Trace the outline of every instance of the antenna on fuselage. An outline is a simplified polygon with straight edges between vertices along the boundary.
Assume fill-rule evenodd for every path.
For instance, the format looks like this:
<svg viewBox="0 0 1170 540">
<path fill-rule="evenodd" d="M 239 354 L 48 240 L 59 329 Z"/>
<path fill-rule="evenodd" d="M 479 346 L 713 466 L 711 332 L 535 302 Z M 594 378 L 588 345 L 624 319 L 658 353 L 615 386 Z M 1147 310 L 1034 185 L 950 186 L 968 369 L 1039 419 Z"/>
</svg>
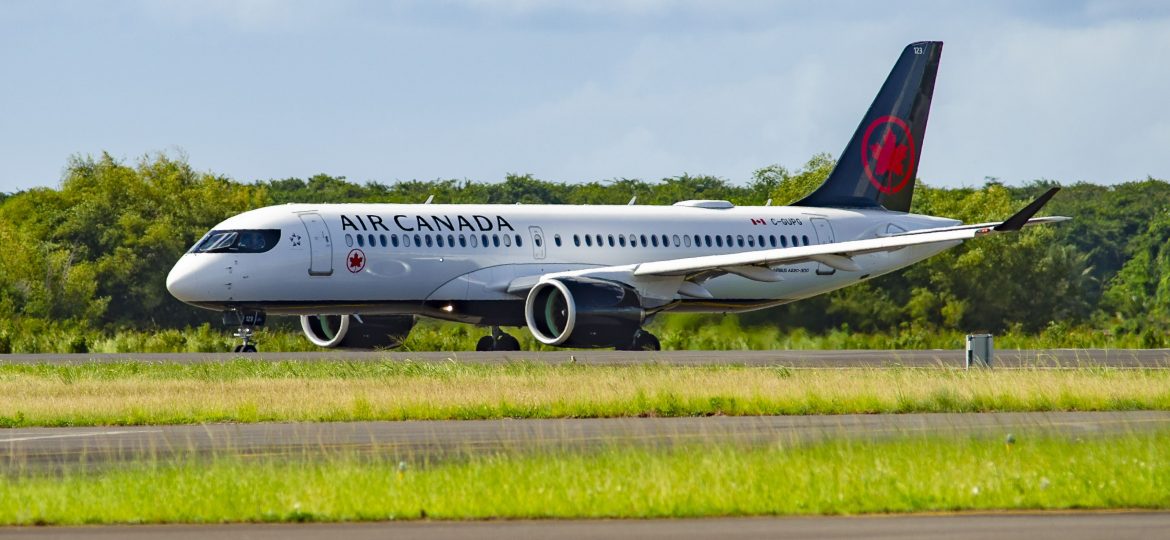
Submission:
<svg viewBox="0 0 1170 540">
<path fill-rule="evenodd" d="M 636 195 L 634 196 L 633 196 L 627 204 L 628 205 L 634 205 L 636 201 L 637 197 Z"/>
<path fill-rule="evenodd" d="M 431 204 L 434 198 L 434 195 L 432 194 L 425 200 L 423 204 Z"/>
<path fill-rule="evenodd" d="M 769 198 L 766 202 L 764 206 L 771 206 L 773 199 Z"/>
</svg>

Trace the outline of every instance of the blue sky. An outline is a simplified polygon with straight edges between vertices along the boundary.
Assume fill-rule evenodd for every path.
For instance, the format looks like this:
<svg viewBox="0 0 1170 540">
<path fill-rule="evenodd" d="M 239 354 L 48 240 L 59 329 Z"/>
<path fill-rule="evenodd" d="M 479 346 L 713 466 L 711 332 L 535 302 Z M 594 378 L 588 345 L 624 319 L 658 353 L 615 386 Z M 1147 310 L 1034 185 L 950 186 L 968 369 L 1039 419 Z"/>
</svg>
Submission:
<svg viewBox="0 0 1170 540">
<path fill-rule="evenodd" d="M 1170 175 L 1170 4 L 1159 2 L 919 2 L 670 2 L 651 0 L 567 2 L 541 0 L 396 2 L 205 0 L 198 1 L 0 2 L 0 111 L 0 192 L 57 185 L 69 155 L 107 153 L 130 162 L 150 152 L 183 153 L 194 167 L 246 181 L 327 173 L 361 181 L 454 178 L 499 182 L 506 173 L 531 173 L 542 179 L 573 182 L 625 177 L 651 180 L 684 173 L 708 174 L 744 183 L 754 169 L 774 163 L 797 168 L 816 152 L 839 154 L 902 47 L 913 40 L 938 39 L 946 43 L 919 175 L 932 185 L 980 185 L 988 175 L 1013 184 L 1039 178 L 1112 182 Z"/>
</svg>

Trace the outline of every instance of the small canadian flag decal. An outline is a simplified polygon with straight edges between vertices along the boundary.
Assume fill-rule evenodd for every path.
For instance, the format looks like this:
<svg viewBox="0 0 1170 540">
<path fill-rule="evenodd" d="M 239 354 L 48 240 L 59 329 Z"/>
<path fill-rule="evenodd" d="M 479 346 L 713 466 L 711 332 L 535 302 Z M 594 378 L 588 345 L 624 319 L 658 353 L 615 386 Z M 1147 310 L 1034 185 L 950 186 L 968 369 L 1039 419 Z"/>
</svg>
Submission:
<svg viewBox="0 0 1170 540">
<path fill-rule="evenodd" d="M 750 222 L 754 225 L 763 225 L 767 224 L 765 219 L 760 219 L 752 218 Z"/>
</svg>

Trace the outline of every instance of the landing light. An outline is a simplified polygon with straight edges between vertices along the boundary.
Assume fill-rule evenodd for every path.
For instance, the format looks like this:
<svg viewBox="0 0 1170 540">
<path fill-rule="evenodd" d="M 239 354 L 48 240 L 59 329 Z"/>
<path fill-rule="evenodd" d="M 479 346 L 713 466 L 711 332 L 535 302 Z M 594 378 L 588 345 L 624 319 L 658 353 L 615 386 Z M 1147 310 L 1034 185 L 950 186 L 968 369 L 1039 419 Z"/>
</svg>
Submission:
<svg viewBox="0 0 1170 540">
<path fill-rule="evenodd" d="M 449 304 L 442 307 L 441 310 L 449 313 L 454 311 L 454 306 L 450 304 Z"/>
</svg>

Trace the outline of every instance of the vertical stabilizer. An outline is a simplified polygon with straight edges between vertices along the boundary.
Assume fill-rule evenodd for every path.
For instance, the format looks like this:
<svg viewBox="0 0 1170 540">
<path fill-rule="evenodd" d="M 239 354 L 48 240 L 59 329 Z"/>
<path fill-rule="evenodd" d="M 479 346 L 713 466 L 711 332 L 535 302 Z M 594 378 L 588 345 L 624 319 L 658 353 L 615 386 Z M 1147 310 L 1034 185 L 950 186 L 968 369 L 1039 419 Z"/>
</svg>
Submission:
<svg viewBox="0 0 1170 540">
<path fill-rule="evenodd" d="M 910 205 L 943 42 L 917 42 L 907 46 L 902 53 L 827 180 L 811 194 L 793 205 L 799 206 L 842 207 L 882 207 L 891 211 L 908 212 Z"/>
</svg>

